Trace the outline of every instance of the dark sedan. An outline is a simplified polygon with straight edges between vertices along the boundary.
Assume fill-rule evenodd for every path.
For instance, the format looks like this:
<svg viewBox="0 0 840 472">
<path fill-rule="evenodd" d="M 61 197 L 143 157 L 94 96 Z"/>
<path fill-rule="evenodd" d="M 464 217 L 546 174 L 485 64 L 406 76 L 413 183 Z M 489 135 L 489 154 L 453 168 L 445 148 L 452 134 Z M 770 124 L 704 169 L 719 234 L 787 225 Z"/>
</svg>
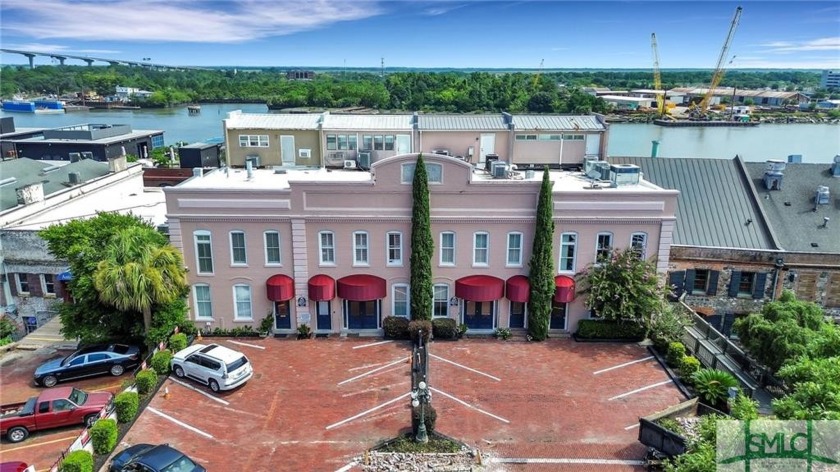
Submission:
<svg viewBox="0 0 840 472">
<path fill-rule="evenodd" d="M 43 364 L 36 369 L 34 376 L 35 383 L 46 387 L 51 387 L 62 381 L 107 374 L 117 376 L 121 375 L 126 371 L 139 365 L 140 359 L 140 351 L 139 347 L 120 344 L 103 344 L 84 347 L 61 359 L 54 359 Z"/>
<path fill-rule="evenodd" d="M 166 444 L 161 445 L 137 444 L 118 453 L 112 461 L 109 468 L 110 472 L 136 471 L 149 472 L 206 472 L 205 468 L 198 464 L 182 453 Z"/>
</svg>

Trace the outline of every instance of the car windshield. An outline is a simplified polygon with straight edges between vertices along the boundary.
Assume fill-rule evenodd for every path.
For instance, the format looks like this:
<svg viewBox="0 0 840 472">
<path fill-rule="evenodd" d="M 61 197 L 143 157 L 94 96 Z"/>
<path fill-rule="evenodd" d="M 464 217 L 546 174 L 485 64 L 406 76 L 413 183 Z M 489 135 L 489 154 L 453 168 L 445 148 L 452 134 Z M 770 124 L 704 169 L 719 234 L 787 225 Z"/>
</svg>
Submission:
<svg viewBox="0 0 840 472">
<path fill-rule="evenodd" d="M 185 456 L 181 456 L 170 464 L 160 469 L 160 472 L 193 472 L 196 468 L 196 464 L 187 457 Z"/>
<path fill-rule="evenodd" d="M 248 361 L 245 356 L 243 356 L 238 359 L 226 365 L 227 369 L 227 372 L 233 372 L 238 369 L 244 365 L 248 363 Z"/>
<path fill-rule="evenodd" d="M 62 360 L 61 365 L 62 366 L 67 366 L 74 358 L 78 357 L 78 352 L 74 352 L 74 353 L 69 355 Z"/>
<path fill-rule="evenodd" d="M 69 396 L 69 400 L 78 405 L 83 405 L 86 401 L 88 397 L 88 394 L 80 390 L 74 388 Z"/>
</svg>

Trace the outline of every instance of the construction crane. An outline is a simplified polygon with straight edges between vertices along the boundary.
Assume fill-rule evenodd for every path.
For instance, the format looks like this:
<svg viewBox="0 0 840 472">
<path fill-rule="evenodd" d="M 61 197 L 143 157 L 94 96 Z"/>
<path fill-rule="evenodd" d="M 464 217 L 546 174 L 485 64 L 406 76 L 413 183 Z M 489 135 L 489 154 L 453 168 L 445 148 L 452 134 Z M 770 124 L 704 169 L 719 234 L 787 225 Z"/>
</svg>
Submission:
<svg viewBox="0 0 840 472">
<path fill-rule="evenodd" d="M 544 61 L 544 59 L 541 59 L 538 72 L 535 75 L 532 86 L 535 90 L 539 82 L 541 77 Z"/>
<path fill-rule="evenodd" d="M 730 26 L 728 34 L 721 50 L 717 64 L 713 74 L 711 83 L 707 92 L 697 107 L 697 112 L 701 117 L 705 115 L 708 109 L 709 103 L 713 96 L 715 90 L 722 80 L 725 68 L 725 61 L 729 54 L 729 50 L 742 13 L 742 7 L 738 6 L 736 10 Z"/>
<path fill-rule="evenodd" d="M 655 33 L 651 33 L 651 44 L 654 64 L 653 74 L 654 72 L 654 90 L 656 94 L 657 110 L 659 116 L 665 115 L 665 95 L 659 93 L 662 87 L 660 70 L 658 48 Z"/>
</svg>

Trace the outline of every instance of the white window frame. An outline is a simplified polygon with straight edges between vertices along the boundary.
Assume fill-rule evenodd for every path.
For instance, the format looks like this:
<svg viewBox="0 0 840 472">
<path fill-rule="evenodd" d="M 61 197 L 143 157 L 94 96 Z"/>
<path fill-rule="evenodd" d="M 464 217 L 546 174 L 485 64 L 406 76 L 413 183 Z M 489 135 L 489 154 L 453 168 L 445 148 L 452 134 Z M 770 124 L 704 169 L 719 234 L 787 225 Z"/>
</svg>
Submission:
<svg viewBox="0 0 840 472">
<path fill-rule="evenodd" d="M 265 266 L 282 266 L 282 256 L 281 239 L 279 231 L 268 230 L 264 232 L 264 246 Z M 269 243 L 268 239 L 269 235 L 276 235 L 277 241 L 277 260 L 275 261 L 269 260 Z"/>
<path fill-rule="evenodd" d="M 248 266 L 247 257 L 247 244 L 246 235 L 245 231 L 239 230 L 233 230 L 229 232 L 230 254 L 230 258 L 231 266 Z M 236 261 L 236 251 L 240 248 L 234 247 L 234 235 L 242 235 L 242 245 L 241 250 L 244 257 L 242 261 Z"/>
<path fill-rule="evenodd" d="M 630 249 L 637 253 L 641 259 L 645 259 L 646 257 L 647 237 L 647 233 L 643 232 L 635 232 L 631 234 L 630 241 Z M 641 245 L 636 245 L 636 239 L 641 237 Z"/>
<path fill-rule="evenodd" d="M 193 234 L 196 266 L 196 273 L 200 275 L 213 275 L 215 266 L 213 258 L 212 237 L 210 231 L 202 230 L 193 231 Z M 209 255 L 210 271 L 204 273 L 201 269 L 201 258 L 199 248 L 199 246 L 205 244 L 209 247 L 210 257 Z M 204 237 L 206 236 L 208 240 L 199 242 L 199 237 Z"/>
<path fill-rule="evenodd" d="M 409 284 L 398 283 L 400 284 L 393 284 L 391 294 L 391 312 L 392 316 L 403 316 L 401 315 L 397 315 L 397 304 L 398 306 L 397 293 L 398 289 L 404 289 L 405 296 L 404 300 L 405 308 L 405 318 L 411 319 L 410 292 L 410 288 Z"/>
<path fill-rule="evenodd" d="M 558 263 L 558 273 L 575 273 L 576 269 L 576 261 L 578 253 L 578 234 L 575 232 L 565 232 L 560 234 L 560 255 Z M 565 258 L 565 247 L 572 246 L 571 269 L 565 269 L 563 262 Z M 574 242 L 565 242 L 563 237 L 567 235 L 574 236 Z"/>
<path fill-rule="evenodd" d="M 251 286 L 247 284 L 236 284 L 232 286 L 234 305 L 234 321 L 243 321 L 247 320 L 249 321 L 253 320 L 253 292 Z M 241 288 L 239 287 L 247 288 L 248 297 L 247 301 L 250 315 L 246 317 L 240 315 L 239 302 L 237 295 L 237 288 Z"/>
<path fill-rule="evenodd" d="M 519 232 L 508 232 L 507 237 L 506 267 L 521 267 L 523 262 L 523 243 L 524 237 L 523 233 Z M 518 247 L 511 247 L 511 239 L 514 235 L 519 237 L 519 243 Z M 517 260 L 511 261 L 511 251 L 518 251 L 518 256 Z"/>
<path fill-rule="evenodd" d="M 369 233 L 365 231 L 355 231 L 352 236 L 353 250 L 353 266 L 362 266 L 366 267 L 370 265 L 370 253 L 369 249 L 370 243 Z M 359 237 L 362 237 L 363 241 L 359 242 Z"/>
<path fill-rule="evenodd" d="M 608 254 L 614 249 L 614 236 L 612 232 L 600 232 L 596 234 L 595 255 L 595 263 L 600 265 L 599 257 L 599 253 L 601 249 L 600 240 L 603 235 L 609 237 L 609 245 L 607 246 Z"/>
<path fill-rule="evenodd" d="M 195 317 L 195 321 L 204 320 L 213 320 L 212 299 L 211 290 L 209 284 L 193 284 L 193 302 Z M 207 288 L 207 298 L 206 302 L 199 299 L 198 294 L 198 288 Z M 199 309 L 201 303 L 206 303 L 209 308 L 210 316 L 202 316 L 200 308 Z"/>
<path fill-rule="evenodd" d="M 403 238 L 401 232 L 393 231 L 386 233 L 386 266 L 399 267 L 403 266 Z M 398 244 L 392 244 L 392 237 L 396 237 Z M 398 254 L 398 258 L 392 258 L 392 253 Z"/>
<path fill-rule="evenodd" d="M 336 265 L 335 237 L 335 233 L 331 231 L 321 231 L 318 233 L 319 255 L 319 264 L 323 266 L 325 265 L 332 266 Z M 330 245 L 324 245 L 324 236 L 329 236 L 330 240 Z M 329 251 L 331 255 L 331 258 L 324 258 L 324 251 Z"/>
<path fill-rule="evenodd" d="M 30 293 L 31 289 L 28 281 L 27 274 L 19 273 L 15 273 L 15 281 L 17 293 L 21 295 L 26 295 Z M 28 289 L 23 291 L 22 282 L 25 278 L 26 287 Z"/>
<path fill-rule="evenodd" d="M 457 247 L 456 233 L 452 231 L 442 231 L 439 238 L 440 242 L 439 266 L 456 266 L 456 245 Z M 452 242 L 451 246 L 444 246 L 444 235 L 452 235 Z M 444 260 L 444 255 L 446 251 L 451 251 L 452 256 L 450 261 Z"/>
<path fill-rule="evenodd" d="M 433 289 L 432 318 L 439 319 L 446 318 L 450 317 L 449 312 L 450 286 L 447 284 L 433 284 Z M 441 315 L 439 316 L 435 315 L 435 303 L 439 301 L 439 300 L 442 301 L 445 307 L 445 315 Z M 445 297 L 441 300 L 437 296 L 437 288 L 446 288 Z"/>
<path fill-rule="evenodd" d="M 485 267 L 489 266 L 490 250 L 490 236 L 488 232 L 485 232 L 475 232 L 473 235 L 473 254 L 472 265 L 475 267 Z M 486 245 L 483 247 L 478 247 L 478 242 L 479 236 L 486 236 Z M 479 262 L 477 257 L 480 251 L 484 251 L 484 262 Z"/>
<path fill-rule="evenodd" d="M 43 297 L 56 297 L 56 282 L 57 282 L 55 274 L 40 274 L 40 280 L 42 291 Z M 46 278 L 48 276 L 52 277 L 52 281 L 51 283 L 52 287 L 52 291 L 48 291 L 47 286 L 48 284 Z"/>
<path fill-rule="evenodd" d="M 298 151 L 299 158 L 302 158 L 307 159 L 311 158 L 311 149 L 307 148 L 300 148 Z"/>
<path fill-rule="evenodd" d="M 239 147 L 269 147 L 269 135 L 239 135 Z"/>
</svg>

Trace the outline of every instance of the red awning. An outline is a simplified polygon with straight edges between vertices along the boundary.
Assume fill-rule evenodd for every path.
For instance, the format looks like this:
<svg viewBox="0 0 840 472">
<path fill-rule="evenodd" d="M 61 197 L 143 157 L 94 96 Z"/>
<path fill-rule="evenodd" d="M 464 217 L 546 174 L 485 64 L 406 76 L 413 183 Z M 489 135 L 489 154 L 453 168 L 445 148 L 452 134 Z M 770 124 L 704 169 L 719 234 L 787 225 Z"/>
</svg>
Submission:
<svg viewBox="0 0 840 472">
<path fill-rule="evenodd" d="M 327 301 L 332 300 L 335 296 L 335 283 L 334 279 L 326 275 L 320 274 L 309 278 L 308 285 L 309 298 L 314 301 Z"/>
<path fill-rule="evenodd" d="M 352 301 L 370 301 L 385 298 L 387 293 L 386 284 L 385 280 L 376 276 L 365 274 L 358 274 L 341 278 L 337 280 L 338 290 L 338 297 Z"/>
<path fill-rule="evenodd" d="M 497 300 L 503 298 L 505 284 L 504 280 L 492 276 L 482 275 L 472 275 L 456 280 L 455 287 L 455 293 L 456 297 L 475 302 L 484 302 Z"/>
<path fill-rule="evenodd" d="M 554 301 L 565 303 L 572 302 L 575 298 L 575 281 L 572 277 L 561 275 L 555 277 L 556 292 L 555 292 Z"/>
<path fill-rule="evenodd" d="M 506 281 L 506 296 L 510 301 L 517 302 L 526 303 L 529 301 L 530 289 L 529 279 L 525 276 L 521 275 L 517 275 L 510 278 Z"/>
<path fill-rule="evenodd" d="M 266 282 L 267 294 L 267 298 L 272 301 L 286 301 L 292 299 L 294 296 L 294 282 L 292 278 L 286 275 L 281 274 L 277 274 L 270 277 Z"/>
</svg>

